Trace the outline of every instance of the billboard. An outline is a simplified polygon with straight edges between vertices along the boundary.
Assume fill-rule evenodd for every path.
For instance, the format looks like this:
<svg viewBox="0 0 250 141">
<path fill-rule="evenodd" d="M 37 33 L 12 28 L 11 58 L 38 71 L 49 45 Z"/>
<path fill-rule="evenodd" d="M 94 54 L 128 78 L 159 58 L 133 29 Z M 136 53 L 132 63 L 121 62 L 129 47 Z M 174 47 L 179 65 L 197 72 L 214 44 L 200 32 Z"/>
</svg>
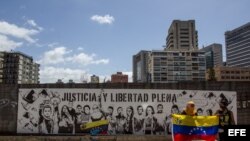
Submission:
<svg viewBox="0 0 250 141">
<path fill-rule="evenodd" d="M 141 135 L 145 134 L 156 135 L 164 135 L 171 134 L 171 114 L 176 113 L 181 113 L 185 107 L 187 102 L 191 100 L 195 102 L 198 115 L 213 115 L 219 108 L 219 102 L 223 99 L 228 101 L 228 109 L 232 111 L 234 115 L 235 121 L 237 121 L 236 92 L 230 91 L 214 91 L 192 90 L 179 90 L 157 89 L 94 89 L 72 88 L 54 88 L 40 89 L 42 88 L 24 89 L 19 89 L 18 102 L 17 133 L 40 134 L 88 134 L 92 133 L 113 135 L 118 134 L 136 134 Z M 84 125 L 89 127 L 98 126 L 89 130 L 82 130 Z M 107 126 L 103 126 L 106 122 L 107 120 Z"/>
</svg>

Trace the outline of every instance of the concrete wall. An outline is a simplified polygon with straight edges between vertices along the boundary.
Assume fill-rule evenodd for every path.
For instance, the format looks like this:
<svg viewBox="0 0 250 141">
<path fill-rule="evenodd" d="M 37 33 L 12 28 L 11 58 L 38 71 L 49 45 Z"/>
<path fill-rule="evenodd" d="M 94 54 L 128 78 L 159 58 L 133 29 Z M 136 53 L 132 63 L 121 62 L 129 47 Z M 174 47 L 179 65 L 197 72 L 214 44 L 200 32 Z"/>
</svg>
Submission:
<svg viewBox="0 0 250 141">
<path fill-rule="evenodd" d="M 17 110 L 17 103 L 18 85 L 5 85 L 1 84 L 0 87 L 0 133 L 16 133 L 16 128 Z"/>
<path fill-rule="evenodd" d="M 18 88 L 101 88 L 134 89 L 169 89 L 204 90 L 216 90 L 233 91 L 237 91 L 238 111 L 238 124 L 250 124 L 250 82 L 184 82 L 180 83 L 157 84 L 153 83 L 152 84 L 146 83 L 117 83 L 95 84 L 34 84 L 12 85 L 5 85 L 1 84 L 0 87 L 0 134 L 15 134 L 16 132 L 17 106 Z M 244 105 L 245 101 L 248 104 Z"/>
</svg>

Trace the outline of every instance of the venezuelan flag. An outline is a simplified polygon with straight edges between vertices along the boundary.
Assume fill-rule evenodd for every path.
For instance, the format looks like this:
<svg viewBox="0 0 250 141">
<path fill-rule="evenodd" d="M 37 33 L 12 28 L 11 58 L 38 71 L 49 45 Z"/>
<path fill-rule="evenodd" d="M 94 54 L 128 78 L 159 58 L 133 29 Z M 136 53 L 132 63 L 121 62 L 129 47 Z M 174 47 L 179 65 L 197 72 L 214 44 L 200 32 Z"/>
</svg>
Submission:
<svg viewBox="0 0 250 141">
<path fill-rule="evenodd" d="M 85 132 L 86 133 L 90 133 L 92 135 L 106 135 L 108 130 L 108 120 L 101 120 L 99 121 L 98 121 L 86 123 L 82 125 L 81 126 L 81 130 Z"/>
<path fill-rule="evenodd" d="M 179 115 L 173 114 L 172 117 L 173 129 L 172 127 L 173 133 L 173 141 L 215 141 L 218 130 L 219 118 L 216 116 L 197 116 Z"/>
</svg>

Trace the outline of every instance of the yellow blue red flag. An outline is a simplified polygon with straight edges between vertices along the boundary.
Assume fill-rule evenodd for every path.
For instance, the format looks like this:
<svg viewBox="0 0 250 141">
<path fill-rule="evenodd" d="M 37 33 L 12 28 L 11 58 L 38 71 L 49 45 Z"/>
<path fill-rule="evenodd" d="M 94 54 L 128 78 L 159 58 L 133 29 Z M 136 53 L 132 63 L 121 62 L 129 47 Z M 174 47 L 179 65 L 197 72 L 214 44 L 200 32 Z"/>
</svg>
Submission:
<svg viewBox="0 0 250 141">
<path fill-rule="evenodd" d="M 173 114 L 172 117 L 173 129 L 172 127 L 173 133 L 172 131 L 173 137 L 173 141 L 192 141 L 196 140 L 203 141 L 215 141 L 217 133 L 218 133 L 218 128 L 219 120 L 218 116 L 195 116 L 181 115 Z"/>
<path fill-rule="evenodd" d="M 92 135 L 106 135 L 108 130 L 108 120 L 100 120 L 98 121 L 86 123 L 81 125 L 81 130 L 87 133 L 90 133 Z"/>
</svg>

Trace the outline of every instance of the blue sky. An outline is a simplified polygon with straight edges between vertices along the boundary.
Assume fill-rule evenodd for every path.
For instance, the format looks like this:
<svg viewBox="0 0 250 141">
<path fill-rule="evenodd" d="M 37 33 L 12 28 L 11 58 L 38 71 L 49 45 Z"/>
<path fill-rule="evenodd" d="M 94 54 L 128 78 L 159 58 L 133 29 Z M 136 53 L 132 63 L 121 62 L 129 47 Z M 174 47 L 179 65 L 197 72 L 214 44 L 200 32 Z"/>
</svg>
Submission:
<svg viewBox="0 0 250 141">
<path fill-rule="evenodd" d="M 31 56 L 41 64 L 41 83 L 54 82 L 60 78 L 67 82 L 70 78 L 77 82 L 88 78 L 93 74 L 99 75 L 102 79 L 109 76 L 117 71 L 123 71 L 131 77 L 132 65 L 132 56 L 141 50 L 161 49 L 164 44 L 168 29 L 173 19 L 187 20 L 195 18 L 199 39 L 199 47 L 213 43 L 220 43 L 224 45 L 224 32 L 233 29 L 250 21 L 250 0 L 244 0 L 173 0 L 82 0 L 1 0 L 0 5 L 0 50 L 11 50 L 21 51 Z"/>
</svg>

